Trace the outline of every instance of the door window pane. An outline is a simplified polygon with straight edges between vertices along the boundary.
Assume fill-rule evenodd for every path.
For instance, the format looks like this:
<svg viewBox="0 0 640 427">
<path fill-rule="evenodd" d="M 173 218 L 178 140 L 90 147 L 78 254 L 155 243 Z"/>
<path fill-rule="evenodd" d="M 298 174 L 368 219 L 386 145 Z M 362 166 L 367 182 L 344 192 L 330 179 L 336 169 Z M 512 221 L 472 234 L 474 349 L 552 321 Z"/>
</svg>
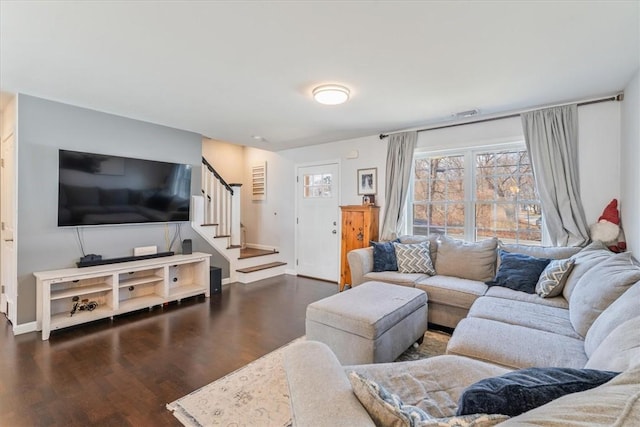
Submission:
<svg viewBox="0 0 640 427">
<path fill-rule="evenodd" d="M 303 184 L 303 198 L 328 198 L 332 197 L 332 174 L 310 174 L 308 175 L 304 175 L 302 180 Z"/>
</svg>

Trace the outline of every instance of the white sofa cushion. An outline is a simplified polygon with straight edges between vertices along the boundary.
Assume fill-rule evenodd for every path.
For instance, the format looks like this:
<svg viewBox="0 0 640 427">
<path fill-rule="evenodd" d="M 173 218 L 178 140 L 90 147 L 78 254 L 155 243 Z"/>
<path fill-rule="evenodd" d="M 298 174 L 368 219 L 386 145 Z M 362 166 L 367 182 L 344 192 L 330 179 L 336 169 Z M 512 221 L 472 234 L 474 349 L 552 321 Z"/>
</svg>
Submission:
<svg viewBox="0 0 640 427">
<path fill-rule="evenodd" d="M 485 294 L 487 296 L 519 301 L 529 302 L 537 304 L 568 309 L 569 305 L 568 301 L 561 295 L 556 297 L 544 298 L 541 297 L 536 294 L 530 294 L 502 287 L 495 286 L 490 288 L 489 288 Z"/>
<path fill-rule="evenodd" d="M 577 339 L 582 339 L 574 330 L 569 319 L 569 311 L 563 308 L 561 308 L 527 302 L 510 300 L 485 296 L 478 299 L 472 306 L 468 314 L 468 318 L 482 318 L 554 333 Z"/>
<path fill-rule="evenodd" d="M 640 366 L 640 315 L 621 324 L 616 328 L 607 336 L 593 353 L 584 368 L 592 369 L 607 370 L 620 372 L 628 369 L 633 366 Z"/>
<path fill-rule="evenodd" d="M 613 255 L 602 242 L 593 242 L 576 254 L 572 256 L 575 262 L 571 272 L 566 281 L 562 291 L 562 294 L 567 301 L 569 301 L 574 288 L 582 276 L 593 267 Z"/>
<path fill-rule="evenodd" d="M 538 258 L 559 259 L 564 259 L 569 258 L 579 252 L 583 248 L 577 247 L 551 247 L 516 244 L 506 244 L 500 241 L 499 244 L 499 248 L 507 252 L 524 254 Z"/>
<path fill-rule="evenodd" d="M 421 273 L 402 273 L 395 271 L 385 271 L 383 272 L 369 272 L 363 276 L 363 281 L 376 281 L 405 286 L 413 287 L 416 282 L 428 276 L 428 275 Z"/>
<path fill-rule="evenodd" d="M 589 358 L 609 334 L 622 323 L 632 318 L 640 315 L 640 282 L 637 282 L 600 314 L 589 329 L 585 338 L 585 352 Z"/>
<path fill-rule="evenodd" d="M 584 352 L 584 341 L 582 340 L 553 333 L 481 318 L 465 318 L 458 325 L 447 346 L 447 354 L 452 354 L 469 357 L 498 364 L 514 369 L 542 366 L 581 368 L 586 364 L 587 358 Z"/>
<path fill-rule="evenodd" d="M 415 282 L 415 288 L 423 290 L 428 294 L 430 302 L 467 309 L 481 296 L 487 291 L 487 285 L 478 281 L 449 276 L 435 275 L 437 276 L 424 277 Z"/>
<path fill-rule="evenodd" d="M 478 242 L 467 242 L 443 236 L 438 242 L 437 256 L 435 262 L 436 271 L 438 275 L 452 276 L 460 278 L 485 282 L 493 279 L 495 275 L 495 269 L 497 254 L 496 250 L 497 244 L 497 239 L 493 238 Z"/>
<path fill-rule="evenodd" d="M 640 267 L 634 264 L 631 253 L 620 253 L 609 257 L 592 268 L 583 275 L 577 283 L 569 301 L 569 310 L 571 323 L 578 334 L 585 337 L 589 329 L 598 316 L 614 301 L 628 289 L 631 285 L 640 280 Z"/>
</svg>

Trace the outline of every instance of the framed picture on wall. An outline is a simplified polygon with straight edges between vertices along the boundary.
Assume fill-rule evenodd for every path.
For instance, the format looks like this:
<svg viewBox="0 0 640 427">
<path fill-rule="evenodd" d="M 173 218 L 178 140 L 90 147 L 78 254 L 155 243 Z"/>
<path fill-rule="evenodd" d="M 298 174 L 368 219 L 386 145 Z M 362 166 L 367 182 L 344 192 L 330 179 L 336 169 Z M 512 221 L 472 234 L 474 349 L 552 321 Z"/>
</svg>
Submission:
<svg viewBox="0 0 640 427">
<path fill-rule="evenodd" d="M 370 168 L 366 169 L 357 169 L 357 181 L 358 195 L 371 195 L 377 193 L 377 168 Z"/>
</svg>

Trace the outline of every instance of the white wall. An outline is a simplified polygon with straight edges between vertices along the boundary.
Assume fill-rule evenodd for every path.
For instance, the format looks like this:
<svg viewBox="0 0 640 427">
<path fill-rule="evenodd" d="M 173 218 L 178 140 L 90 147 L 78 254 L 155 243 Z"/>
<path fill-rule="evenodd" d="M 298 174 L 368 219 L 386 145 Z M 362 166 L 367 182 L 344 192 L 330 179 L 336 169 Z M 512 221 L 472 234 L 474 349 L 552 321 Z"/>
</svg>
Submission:
<svg viewBox="0 0 640 427">
<path fill-rule="evenodd" d="M 620 207 L 623 228 L 625 232 L 628 249 L 634 253 L 636 258 L 640 258 L 640 129 L 640 69 L 624 89 L 625 97 L 622 103 L 621 126 L 621 151 L 620 162 L 621 186 Z"/>
<path fill-rule="evenodd" d="M 384 189 L 386 154 L 386 141 L 380 141 L 377 135 L 368 137 L 275 152 L 271 152 L 245 147 L 246 177 L 247 187 L 243 194 L 243 223 L 247 228 L 247 242 L 279 248 L 284 261 L 289 263 L 290 268 L 294 267 L 295 252 L 295 173 L 297 166 L 330 161 L 338 161 L 340 165 L 340 205 L 362 204 L 362 196 L 357 195 L 357 170 L 374 167 L 378 169 L 378 185 L 377 204 L 384 204 Z M 253 163 L 267 161 L 267 197 L 265 201 L 252 201 L 250 191 L 250 168 Z M 355 149 L 359 156 L 353 160 L 346 157 Z"/>
<path fill-rule="evenodd" d="M 202 150 L 202 154 L 205 158 L 228 184 L 236 183 L 245 184 L 243 167 L 244 163 L 244 147 L 242 146 L 212 139 L 207 138 L 203 138 Z"/>
<path fill-rule="evenodd" d="M 581 196 L 586 218 L 589 224 L 595 222 L 611 199 L 620 197 L 620 122 L 620 102 L 605 102 L 578 107 L 579 125 L 579 171 Z M 520 117 L 507 119 L 423 132 L 419 134 L 418 148 L 424 150 L 436 150 L 465 148 L 475 146 L 524 141 Z"/>
<path fill-rule="evenodd" d="M 417 149 L 421 150 L 430 151 L 446 150 L 467 148 L 477 146 L 524 141 L 520 117 L 492 121 L 433 130 L 418 133 Z"/>
<path fill-rule="evenodd" d="M 580 191 L 586 219 L 588 224 L 595 223 L 609 202 L 614 198 L 620 199 L 620 102 L 606 102 L 580 107 L 578 108 L 579 124 L 579 163 Z"/>
<path fill-rule="evenodd" d="M 247 242 L 279 248 L 285 261 L 293 266 L 295 242 L 295 166 L 307 163 L 340 160 L 341 180 L 341 205 L 361 204 L 361 196 L 357 195 L 356 179 L 357 169 L 378 167 L 378 186 L 377 205 L 384 206 L 385 172 L 387 140 L 380 141 L 377 135 L 367 137 L 282 151 L 276 153 L 252 148 L 245 148 L 245 181 L 248 187 L 243 193 L 243 222 L 247 228 Z M 595 222 L 610 199 L 620 197 L 620 105 L 616 102 L 606 102 L 579 108 L 579 142 L 581 193 L 587 221 Z M 519 117 L 419 133 L 417 148 L 425 150 L 440 150 L 518 141 L 524 141 Z M 251 202 L 249 187 L 249 169 L 252 163 L 267 161 L 267 201 Z M 353 160 L 345 158 L 352 150 L 357 150 L 360 156 Z"/>
</svg>

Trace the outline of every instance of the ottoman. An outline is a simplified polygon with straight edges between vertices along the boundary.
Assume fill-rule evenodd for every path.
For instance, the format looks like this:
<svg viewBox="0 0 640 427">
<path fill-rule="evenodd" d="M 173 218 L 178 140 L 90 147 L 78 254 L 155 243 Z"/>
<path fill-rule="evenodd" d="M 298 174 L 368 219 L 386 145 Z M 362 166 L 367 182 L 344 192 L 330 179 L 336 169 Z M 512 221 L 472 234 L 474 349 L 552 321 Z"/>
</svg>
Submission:
<svg viewBox="0 0 640 427">
<path fill-rule="evenodd" d="M 320 300 L 309 305 L 306 311 L 306 339 L 323 342 L 329 346 L 343 365 L 376 363 L 393 361 L 415 342 L 421 339 L 427 329 L 427 295 L 423 290 L 378 282 L 368 282 L 343 292 Z"/>
</svg>

